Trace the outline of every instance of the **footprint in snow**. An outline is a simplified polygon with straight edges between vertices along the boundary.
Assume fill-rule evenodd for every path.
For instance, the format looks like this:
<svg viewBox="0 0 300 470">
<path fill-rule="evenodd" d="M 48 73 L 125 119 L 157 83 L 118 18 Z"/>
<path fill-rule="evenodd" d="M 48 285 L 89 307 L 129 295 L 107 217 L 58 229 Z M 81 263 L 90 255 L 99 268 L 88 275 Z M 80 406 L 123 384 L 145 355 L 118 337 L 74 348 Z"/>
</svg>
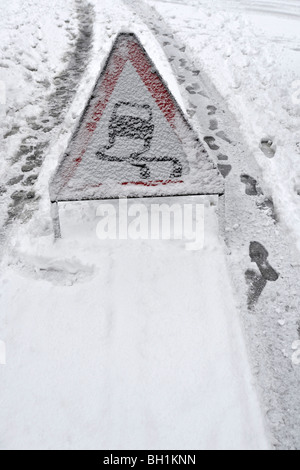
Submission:
<svg viewBox="0 0 300 470">
<path fill-rule="evenodd" d="M 3 136 L 4 139 L 8 139 L 7 138 L 12 136 L 18 133 L 20 128 L 20 127 L 13 125 L 11 129 Z"/>
<path fill-rule="evenodd" d="M 19 175 L 21 176 L 17 176 L 10 179 L 7 183 L 9 186 L 12 186 L 17 184 L 22 181 L 22 180 L 24 177 L 24 175 Z"/>
<path fill-rule="evenodd" d="M 250 243 L 249 254 L 252 262 L 256 263 L 259 270 L 263 278 L 267 281 L 273 282 L 278 281 L 279 275 L 271 265 L 268 261 L 269 253 L 266 249 L 261 243 L 255 241 Z"/>
<path fill-rule="evenodd" d="M 228 164 L 229 165 L 223 164 L 218 164 L 218 169 L 222 176 L 225 178 L 229 175 L 232 169 L 232 166 Z"/>
<path fill-rule="evenodd" d="M 247 270 L 245 274 L 247 282 L 250 285 L 248 295 L 248 308 L 251 310 L 257 302 L 268 282 L 275 282 L 279 279 L 279 275 L 271 265 L 268 261 L 269 254 L 265 247 L 258 242 L 255 241 L 250 243 L 249 251 L 249 255 L 252 262 L 256 263 L 260 273 L 259 275 L 256 271 L 251 270 Z"/>
<path fill-rule="evenodd" d="M 209 105 L 208 107 L 207 105 L 208 115 L 215 115 L 217 110 L 217 108 L 215 106 L 211 105 Z"/>
<path fill-rule="evenodd" d="M 190 108 L 197 109 L 198 107 L 198 106 L 189 101 L 189 104 Z"/>
<path fill-rule="evenodd" d="M 190 118 L 193 118 L 196 113 L 196 111 L 194 110 L 188 109 L 187 112 Z"/>
<path fill-rule="evenodd" d="M 7 191 L 7 189 L 2 185 L 0 185 L 0 196 L 3 196 Z"/>
<path fill-rule="evenodd" d="M 260 144 L 260 148 L 267 158 L 271 158 L 270 159 L 274 157 L 276 152 L 276 146 L 272 140 L 267 138 L 268 139 L 263 138 L 265 139 L 262 139 Z"/>
<path fill-rule="evenodd" d="M 270 216 L 276 223 L 280 220 L 279 219 L 278 215 L 275 209 L 274 203 L 272 198 L 266 198 L 264 201 L 256 203 L 259 209 L 266 212 L 268 216 Z"/>
<path fill-rule="evenodd" d="M 228 160 L 228 156 L 227 155 L 219 154 L 217 157 L 219 161 L 226 161 Z"/>
<path fill-rule="evenodd" d="M 189 94 L 195 95 L 196 93 L 196 92 L 192 86 L 188 86 L 187 88 L 186 86 L 186 90 L 187 90 Z"/>
<path fill-rule="evenodd" d="M 252 196 L 258 196 L 257 183 L 258 185 L 257 180 L 250 176 L 246 174 L 242 174 L 244 175 L 241 175 L 241 182 L 245 184 L 246 185 L 245 192 L 247 195 Z"/>
<path fill-rule="evenodd" d="M 27 179 L 22 182 L 22 185 L 25 186 L 33 186 L 36 181 L 38 177 L 38 175 L 30 175 Z"/>
<path fill-rule="evenodd" d="M 232 142 L 228 136 L 226 135 L 224 131 L 219 131 L 216 135 L 223 140 L 226 141 L 226 142 L 231 144 Z"/>
<path fill-rule="evenodd" d="M 198 91 L 197 94 L 203 96 L 205 98 L 209 99 L 209 97 L 206 93 L 202 91 Z"/>
<path fill-rule="evenodd" d="M 210 124 L 209 129 L 213 131 L 217 130 L 218 128 L 218 121 L 215 119 L 211 120 L 210 119 Z"/>
<path fill-rule="evenodd" d="M 248 269 L 245 273 L 245 277 L 246 281 L 249 286 L 247 305 L 248 305 L 248 309 L 251 311 L 257 303 L 261 295 L 267 284 L 267 282 L 260 274 L 253 270 Z"/>
<path fill-rule="evenodd" d="M 219 150 L 219 146 L 215 143 L 215 138 L 211 136 L 206 136 L 208 137 L 204 137 L 204 140 L 207 144 L 211 150 Z"/>
<path fill-rule="evenodd" d="M 72 259 L 53 259 L 40 256 L 29 256 L 21 254 L 17 254 L 19 262 L 17 266 L 16 266 L 20 273 L 35 279 L 47 281 L 55 285 L 67 286 L 71 286 L 77 283 L 87 282 L 93 275 L 95 271 L 95 267 L 92 265 L 84 265 L 78 260 L 74 258 Z"/>
</svg>

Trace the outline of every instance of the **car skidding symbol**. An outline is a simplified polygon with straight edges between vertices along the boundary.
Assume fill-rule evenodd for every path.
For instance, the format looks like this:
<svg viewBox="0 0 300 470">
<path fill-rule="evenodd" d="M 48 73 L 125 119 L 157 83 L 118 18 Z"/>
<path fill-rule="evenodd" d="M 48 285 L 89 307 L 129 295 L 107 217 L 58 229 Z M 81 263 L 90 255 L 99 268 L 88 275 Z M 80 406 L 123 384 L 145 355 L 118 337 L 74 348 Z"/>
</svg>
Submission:
<svg viewBox="0 0 300 470">
<path fill-rule="evenodd" d="M 95 154 L 102 160 L 113 162 L 127 162 L 136 167 L 140 167 L 140 177 L 147 180 L 151 175 L 149 167 L 149 163 L 156 162 L 171 162 L 174 167 L 169 177 L 174 178 L 182 176 L 182 166 L 180 162 L 177 158 L 165 156 L 160 157 L 152 156 L 147 156 L 147 153 L 150 149 L 154 133 L 153 114 L 150 105 L 141 105 L 121 101 L 115 104 L 109 123 L 108 136 L 109 134 L 109 144 Z M 136 140 L 143 140 L 143 146 L 142 150 L 133 152 L 126 156 L 118 156 L 114 155 L 114 147 L 117 137 L 121 137 Z M 122 115 L 122 109 L 126 110 Z"/>
</svg>

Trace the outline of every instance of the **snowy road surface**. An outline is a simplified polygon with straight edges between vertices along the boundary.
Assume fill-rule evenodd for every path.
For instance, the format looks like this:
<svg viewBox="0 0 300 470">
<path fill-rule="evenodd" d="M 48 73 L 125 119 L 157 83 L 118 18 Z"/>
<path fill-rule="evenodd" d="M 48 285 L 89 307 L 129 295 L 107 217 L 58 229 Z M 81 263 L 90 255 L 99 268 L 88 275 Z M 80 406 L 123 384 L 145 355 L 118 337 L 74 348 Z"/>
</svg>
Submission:
<svg viewBox="0 0 300 470">
<path fill-rule="evenodd" d="M 94 210 L 81 209 L 82 224 L 78 224 L 79 206 L 75 204 L 62 214 L 64 238 L 53 248 L 52 235 L 36 239 L 28 238 L 18 249 L 19 268 L 7 268 L 2 284 L 1 311 L 6 311 L 7 366 L 1 369 L 1 407 L 0 411 L 1 447 L 9 448 L 168 449 L 251 449 L 268 447 L 262 416 L 253 385 L 232 292 L 227 275 L 224 255 L 218 240 L 215 214 L 207 212 L 206 248 L 199 252 L 187 252 L 183 242 L 146 242 L 122 241 L 102 242 L 95 237 Z M 32 243 L 34 256 L 29 254 Z"/>
<path fill-rule="evenodd" d="M 0 291 L 0 340 L 6 341 L 7 365 L 0 367 L 0 449 L 62 448 L 67 449 L 251 449 L 300 447 L 299 366 L 296 359 L 299 322 L 300 257 L 295 245 L 300 243 L 299 194 L 299 107 L 293 86 L 299 77 L 298 62 L 299 35 L 297 2 L 202 1 L 145 1 L 125 0 L 80 2 L 56 0 L 45 21 L 43 2 L 23 2 L 3 0 L 5 5 L 3 45 L 0 65 L 1 79 L 9 83 L 5 122 L 0 128 L 4 139 L 0 163 L 1 179 L 0 196 L 2 229 Z M 54 244 L 47 194 L 49 177 L 69 139 L 114 38 L 121 28 L 136 32 L 205 143 L 227 182 L 226 234 L 227 250 L 218 236 L 217 217 L 212 206 L 205 208 L 205 245 L 203 250 L 189 253 L 181 241 L 99 241 L 96 236 L 96 204 L 65 204 L 61 211 L 63 239 Z M 33 52 L 27 56 L 15 28 L 20 24 Z M 256 248 L 268 254 L 268 264 L 260 263 Z M 280 28 L 275 35 L 270 18 L 276 17 Z M 56 35 L 62 50 L 48 38 Z M 16 83 L 22 84 L 25 93 L 19 95 Z M 9 58 L 6 51 L 9 47 L 15 53 Z M 278 61 L 277 57 L 289 57 L 288 62 Z M 19 16 L 9 14 L 19 10 Z"/>
<path fill-rule="evenodd" d="M 281 29 L 276 37 L 249 21 L 248 15 L 227 10 L 227 2 L 201 2 L 202 8 L 193 0 L 176 3 L 177 15 L 169 2 L 148 1 L 156 10 L 147 9 L 138 2 L 132 0 L 127 2 L 147 23 L 166 53 L 187 104 L 187 111 L 194 125 L 212 150 L 221 172 L 226 178 L 226 242 L 229 248 L 228 261 L 247 335 L 254 371 L 257 377 L 268 421 L 272 431 L 275 448 L 299 448 L 300 436 L 300 403 L 299 399 L 300 371 L 295 362 L 295 348 L 300 335 L 299 320 L 300 257 L 295 245 L 299 245 L 299 197 L 296 183 L 299 177 L 299 131 L 300 127 L 299 106 L 295 92 L 299 83 L 299 74 L 292 60 L 287 63 L 281 59 L 294 54 L 295 44 L 299 43 L 299 30 L 295 25 L 295 14 L 291 19 L 289 30 Z M 253 247 L 259 247 L 259 256 L 266 257 L 270 267 L 269 273 L 262 273 L 261 266 L 256 265 Z M 272 25 L 274 14 L 266 15 L 265 24 Z M 299 4 L 293 2 L 295 12 L 299 12 Z M 273 145 L 264 145 L 267 140 Z"/>
</svg>

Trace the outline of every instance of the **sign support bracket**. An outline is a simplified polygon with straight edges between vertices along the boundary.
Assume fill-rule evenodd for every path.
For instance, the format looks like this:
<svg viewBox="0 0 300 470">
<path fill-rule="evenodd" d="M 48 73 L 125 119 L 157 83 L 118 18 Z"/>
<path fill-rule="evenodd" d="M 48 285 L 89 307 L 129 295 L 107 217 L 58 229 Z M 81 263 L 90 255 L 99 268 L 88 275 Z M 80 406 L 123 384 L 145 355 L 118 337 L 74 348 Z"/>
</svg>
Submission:
<svg viewBox="0 0 300 470">
<path fill-rule="evenodd" d="M 225 214 L 226 208 L 226 202 L 225 193 L 218 196 L 218 209 L 219 229 L 220 237 L 225 238 L 226 212 Z"/>
<path fill-rule="evenodd" d="M 60 221 L 59 212 L 59 208 L 58 201 L 54 201 L 56 202 L 51 202 L 51 214 L 53 226 L 54 236 L 56 240 L 62 238 Z M 225 237 L 225 206 L 226 208 L 225 201 L 225 193 L 221 194 L 218 194 L 218 207 L 217 212 L 219 220 L 219 232 L 220 236 Z M 197 194 L 192 194 L 188 195 L 178 195 L 175 197 L 193 196 L 197 196 Z M 72 200 L 68 201 L 66 200 L 63 202 L 75 202 Z M 135 199 L 134 197 L 129 199 Z M 91 199 L 86 199 L 89 200 Z"/>
<path fill-rule="evenodd" d="M 55 239 L 59 239 L 62 238 L 61 235 L 61 231 L 59 215 L 59 208 L 57 200 L 56 202 L 51 202 L 51 214 L 53 223 L 54 235 Z"/>
</svg>

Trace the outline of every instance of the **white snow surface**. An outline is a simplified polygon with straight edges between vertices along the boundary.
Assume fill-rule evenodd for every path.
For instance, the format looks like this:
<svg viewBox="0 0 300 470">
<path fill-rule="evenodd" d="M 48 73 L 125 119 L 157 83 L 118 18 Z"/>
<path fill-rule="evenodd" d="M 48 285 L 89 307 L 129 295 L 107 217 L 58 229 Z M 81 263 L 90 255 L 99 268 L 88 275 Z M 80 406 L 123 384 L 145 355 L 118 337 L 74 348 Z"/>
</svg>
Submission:
<svg viewBox="0 0 300 470">
<path fill-rule="evenodd" d="M 264 179 L 269 187 L 278 211 L 295 238 L 300 250 L 300 13 L 300 2 L 296 0 L 283 1 L 265 0 L 179 0 L 174 1 L 146 0 L 149 4 L 154 6 L 171 25 L 173 29 L 182 39 L 182 43 L 188 45 L 194 56 L 227 102 L 232 112 L 236 115 L 248 145 L 263 171 Z M 259 147 L 262 139 L 271 139 L 276 149 L 275 157 L 270 159 L 266 157 Z"/>
<path fill-rule="evenodd" d="M 49 95 L 53 89 L 53 76 L 59 73 L 63 67 L 63 54 L 74 45 L 74 32 L 77 26 L 72 0 L 53 0 L 49 3 L 45 0 L 30 0 L 26 1 L 18 0 L 1 0 L 0 31 L 0 80 L 5 92 L 5 103 L 1 106 L 5 112 L 5 119 L 1 119 L 0 126 L 1 145 L 0 150 L 0 173 L 4 173 L 5 169 L 10 163 L 11 157 L 18 147 L 22 138 L 26 137 L 27 120 L 37 115 L 45 106 L 45 96 Z M 3 139 L 7 132 L 12 134 Z"/>
<path fill-rule="evenodd" d="M 1 278 L 1 297 L 2 329 L 7 346 L 7 366 L 1 368 L 0 417 L 1 449 L 261 449 L 269 446 L 253 383 L 230 284 L 228 278 L 223 250 L 219 243 L 216 217 L 213 208 L 206 207 L 206 241 L 204 250 L 189 253 L 181 241 L 99 241 L 96 236 L 95 208 L 93 203 L 72 203 L 62 211 L 63 239 L 53 245 L 53 234 L 41 233 L 41 221 L 36 219 L 17 240 L 6 260 L 7 268 Z"/>
</svg>

